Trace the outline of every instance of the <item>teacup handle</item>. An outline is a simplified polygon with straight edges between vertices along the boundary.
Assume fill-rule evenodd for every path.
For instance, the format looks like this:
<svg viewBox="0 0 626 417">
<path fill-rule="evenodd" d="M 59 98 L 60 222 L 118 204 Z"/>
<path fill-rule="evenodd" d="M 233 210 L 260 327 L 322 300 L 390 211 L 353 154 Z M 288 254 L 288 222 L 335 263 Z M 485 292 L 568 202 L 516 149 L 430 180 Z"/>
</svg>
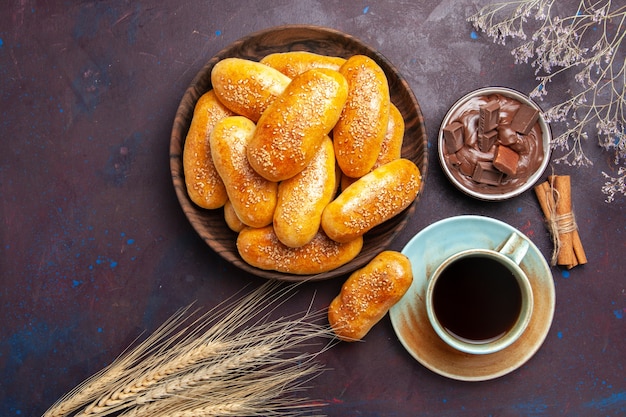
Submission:
<svg viewBox="0 0 626 417">
<path fill-rule="evenodd" d="M 503 244 L 499 250 L 499 252 L 513 260 L 517 264 L 519 265 L 525 256 L 528 251 L 529 247 L 529 242 L 519 234 L 514 232 L 509 237 Z"/>
</svg>

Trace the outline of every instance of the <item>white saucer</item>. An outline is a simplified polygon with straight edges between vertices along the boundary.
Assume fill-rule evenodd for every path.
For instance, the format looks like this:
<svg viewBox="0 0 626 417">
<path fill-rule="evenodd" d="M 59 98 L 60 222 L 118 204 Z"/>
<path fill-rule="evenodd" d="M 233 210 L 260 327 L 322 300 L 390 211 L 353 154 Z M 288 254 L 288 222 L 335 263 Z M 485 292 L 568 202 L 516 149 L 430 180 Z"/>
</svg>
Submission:
<svg viewBox="0 0 626 417">
<path fill-rule="evenodd" d="M 533 242 L 529 240 L 530 248 L 520 265 L 528 276 L 533 287 L 534 305 L 533 316 L 523 335 L 509 347 L 496 353 L 483 355 L 471 355 L 452 349 L 439 338 L 429 323 L 423 300 L 428 277 L 445 258 L 459 251 L 472 248 L 496 249 L 512 232 L 522 233 L 508 224 L 492 218 L 480 216 L 458 216 L 439 221 L 425 228 L 412 238 L 402 251 L 411 260 L 414 276 L 412 285 L 400 301 L 390 309 L 390 316 L 393 327 L 401 343 L 414 358 L 427 368 L 441 375 L 454 379 L 468 381 L 481 381 L 500 377 L 520 367 L 535 354 L 544 341 L 552 322 L 555 306 L 555 290 L 552 274 L 546 260 Z"/>
</svg>

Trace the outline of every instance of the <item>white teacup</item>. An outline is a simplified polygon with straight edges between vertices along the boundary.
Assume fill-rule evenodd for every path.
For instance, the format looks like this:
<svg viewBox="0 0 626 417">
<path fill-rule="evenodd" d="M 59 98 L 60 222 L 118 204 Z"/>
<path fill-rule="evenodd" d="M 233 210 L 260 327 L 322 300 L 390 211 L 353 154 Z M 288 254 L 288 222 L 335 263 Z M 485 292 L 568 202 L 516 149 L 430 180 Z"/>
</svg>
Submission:
<svg viewBox="0 0 626 417">
<path fill-rule="evenodd" d="M 498 251 L 487 249 L 469 249 L 454 254 L 443 261 L 429 278 L 426 290 L 426 310 L 430 323 L 439 337 L 450 346 L 460 351 L 472 354 L 487 354 L 496 352 L 510 346 L 522 335 L 531 318 L 533 309 L 533 294 L 529 279 L 519 265 L 529 249 L 529 242 L 516 233 L 512 233 Z"/>
</svg>

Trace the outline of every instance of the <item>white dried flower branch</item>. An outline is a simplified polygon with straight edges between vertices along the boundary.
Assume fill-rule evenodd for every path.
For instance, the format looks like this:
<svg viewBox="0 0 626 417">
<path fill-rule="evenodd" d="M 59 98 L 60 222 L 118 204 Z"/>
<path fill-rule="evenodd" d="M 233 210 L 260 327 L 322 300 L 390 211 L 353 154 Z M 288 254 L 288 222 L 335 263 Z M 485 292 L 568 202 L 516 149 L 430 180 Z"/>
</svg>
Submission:
<svg viewBox="0 0 626 417">
<path fill-rule="evenodd" d="M 608 196 L 605 201 L 609 203 L 615 200 L 615 194 L 621 194 L 626 195 L 626 168 L 620 167 L 617 174 L 617 177 L 612 177 L 604 172 L 603 171 L 603 175 L 607 180 L 602 188 L 603 193 Z"/>
<path fill-rule="evenodd" d="M 485 33 L 497 43 L 505 44 L 508 39 L 517 39 L 522 42 L 511 50 L 516 63 L 529 63 L 534 68 L 538 83 L 529 95 L 534 98 L 543 99 L 548 93 L 548 85 L 560 75 L 571 72 L 578 87 L 577 91 L 569 91 L 571 97 L 545 111 L 548 122 L 565 124 L 565 131 L 554 138 L 552 146 L 565 152 L 554 162 L 577 166 L 592 165 L 592 161 L 585 155 L 583 144 L 594 127 L 599 145 L 606 150 L 614 152 L 614 163 L 618 165 L 626 163 L 626 58 L 624 52 L 626 33 L 626 6 L 612 0 L 580 0 L 577 10 L 564 17 L 555 15 L 555 0 L 519 0 L 486 5 L 468 19 L 477 30 Z M 605 194 L 612 193 L 607 201 L 613 201 L 616 193 L 626 194 L 623 186 L 619 187 L 620 177 L 614 178 L 603 172 L 609 183 L 619 185 L 602 189 Z M 618 175 L 623 175 L 621 168 Z"/>
</svg>

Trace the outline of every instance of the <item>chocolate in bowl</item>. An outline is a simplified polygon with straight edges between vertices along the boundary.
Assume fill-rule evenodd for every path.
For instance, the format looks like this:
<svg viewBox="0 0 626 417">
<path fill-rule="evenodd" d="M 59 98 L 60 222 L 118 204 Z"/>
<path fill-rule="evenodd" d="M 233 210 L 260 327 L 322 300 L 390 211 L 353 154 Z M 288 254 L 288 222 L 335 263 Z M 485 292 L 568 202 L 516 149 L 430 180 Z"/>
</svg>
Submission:
<svg viewBox="0 0 626 417">
<path fill-rule="evenodd" d="M 450 108 L 441 125 L 438 139 L 439 159 L 442 167 L 448 178 L 458 189 L 475 198 L 487 201 L 499 201 L 511 198 L 520 194 L 532 187 L 543 173 L 549 162 L 551 135 L 550 127 L 543 117 L 541 108 L 526 96 L 514 90 L 501 87 L 490 87 L 473 91 L 460 99 Z M 499 103 L 499 110 L 496 129 L 493 130 L 495 143 L 487 149 L 480 149 L 478 143 L 480 107 L 495 100 Z M 493 166 L 494 155 L 503 144 L 505 148 L 514 149 L 515 157 L 520 159 L 515 163 L 515 172 L 502 172 Z M 523 107 L 538 112 L 537 121 L 529 125 L 527 133 L 516 132 L 510 126 L 518 110 Z M 461 128 L 463 144 L 460 149 L 449 149 L 444 138 L 444 129 L 456 122 L 462 124 Z M 483 173 L 479 171 L 482 166 L 487 170 Z M 482 165 L 477 169 L 478 164 Z"/>
</svg>

